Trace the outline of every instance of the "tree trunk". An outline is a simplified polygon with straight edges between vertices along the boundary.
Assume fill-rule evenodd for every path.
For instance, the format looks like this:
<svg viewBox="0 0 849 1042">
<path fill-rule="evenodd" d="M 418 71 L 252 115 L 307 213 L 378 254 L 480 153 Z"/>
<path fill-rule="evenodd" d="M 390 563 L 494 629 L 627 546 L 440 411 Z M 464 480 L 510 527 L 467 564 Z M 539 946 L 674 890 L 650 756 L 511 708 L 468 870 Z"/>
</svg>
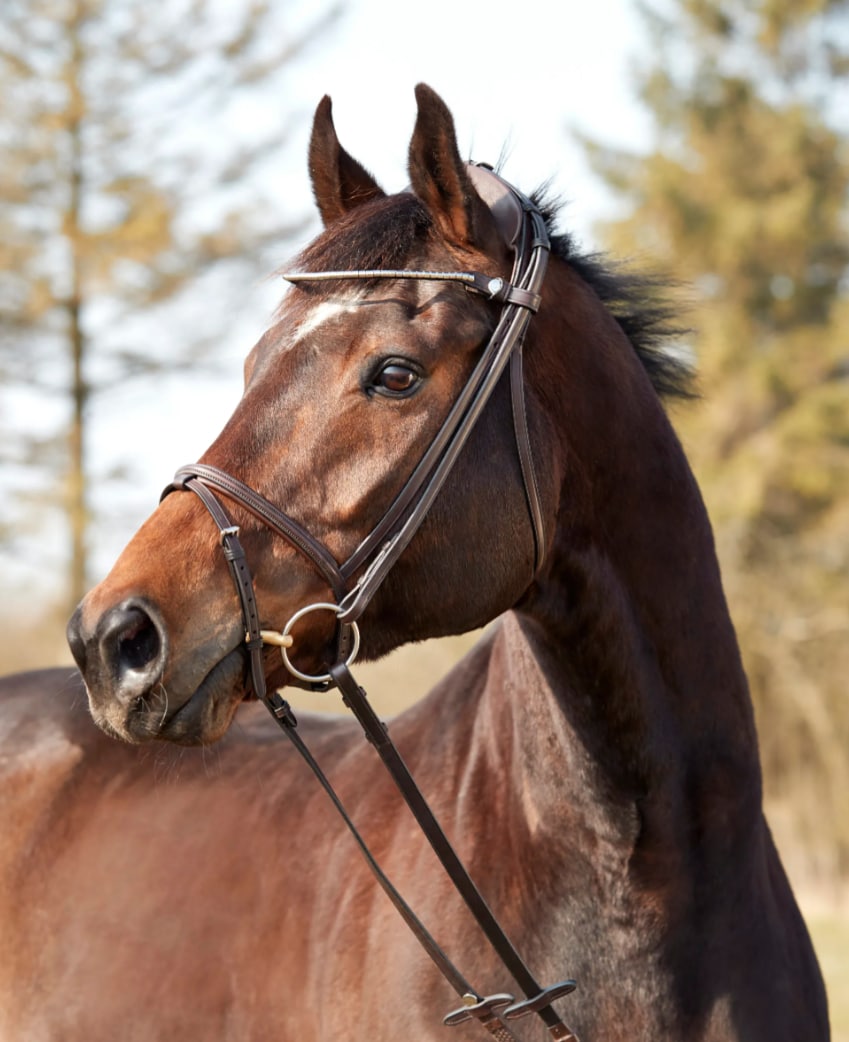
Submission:
<svg viewBox="0 0 849 1042">
<path fill-rule="evenodd" d="M 88 394 L 84 373 L 86 342 L 82 321 L 83 299 L 80 213 L 83 188 L 82 149 L 82 123 L 84 108 L 80 79 L 83 58 L 80 34 L 83 15 L 79 3 L 72 28 L 73 47 L 67 78 L 69 114 L 68 127 L 70 160 L 68 205 L 65 222 L 71 256 L 71 284 L 66 306 L 68 324 L 67 332 L 71 366 L 71 414 L 68 439 L 67 513 L 70 539 L 70 561 L 68 599 L 71 607 L 77 604 L 87 590 L 87 548 L 86 535 L 88 523 L 87 486 L 85 442 L 86 407 Z"/>
</svg>

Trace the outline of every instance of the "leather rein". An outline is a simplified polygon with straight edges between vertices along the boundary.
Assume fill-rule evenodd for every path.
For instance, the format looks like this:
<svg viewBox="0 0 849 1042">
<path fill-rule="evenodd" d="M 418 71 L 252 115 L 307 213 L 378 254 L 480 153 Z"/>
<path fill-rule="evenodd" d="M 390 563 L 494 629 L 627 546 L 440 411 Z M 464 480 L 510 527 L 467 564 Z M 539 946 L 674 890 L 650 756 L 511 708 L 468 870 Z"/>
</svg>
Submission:
<svg viewBox="0 0 849 1042">
<path fill-rule="evenodd" d="M 201 499 L 218 528 L 220 541 L 239 598 L 244 623 L 253 689 L 312 770 L 352 834 L 375 877 L 438 969 L 463 999 L 464 1006 L 443 1018 L 449 1026 L 476 1019 L 500 1042 L 516 1042 L 507 1023 L 531 1013 L 539 1015 L 555 1042 L 578 1041 L 550 1004 L 575 989 L 576 981 L 566 980 L 545 988 L 539 985 L 506 935 L 451 845 L 369 701 L 349 670 L 359 647 L 358 620 L 427 515 L 508 363 L 514 430 L 534 542 L 534 576 L 546 555 L 545 532 L 527 425 L 522 367 L 522 342 L 532 315 L 537 311 L 550 248 L 545 222 L 536 205 L 486 166 L 470 165 L 467 169 L 477 191 L 489 207 L 515 258 L 510 281 L 476 272 L 381 270 L 288 273 L 282 276 L 291 283 L 336 280 L 408 279 L 455 282 L 502 305 L 496 328 L 438 432 L 386 513 L 345 562 L 340 565 L 326 547 L 293 519 L 248 486 L 219 468 L 200 463 L 181 467 L 162 495 L 189 490 Z M 337 687 L 386 767 L 448 875 L 501 960 L 527 996 L 518 1002 L 508 993 L 484 996 L 472 987 L 443 952 L 377 864 L 323 772 L 300 738 L 292 709 L 279 692 L 268 693 L 262 656 L 265 644 L 277 645 L 294 684 L 314 691 Z M 294 614 L 280 633 L 261 629 L 251 573 L 238 534 L 218 495 L 237 503 L 306 557 L 326 581 L 336 600 L 308 605 Z M 322 609 L 336 615 L 336 645 L 333 662 L 324 674 L 306 674 L 293 665 L 287 651 L 292 627 L 302 616 Z"/>
</svg>

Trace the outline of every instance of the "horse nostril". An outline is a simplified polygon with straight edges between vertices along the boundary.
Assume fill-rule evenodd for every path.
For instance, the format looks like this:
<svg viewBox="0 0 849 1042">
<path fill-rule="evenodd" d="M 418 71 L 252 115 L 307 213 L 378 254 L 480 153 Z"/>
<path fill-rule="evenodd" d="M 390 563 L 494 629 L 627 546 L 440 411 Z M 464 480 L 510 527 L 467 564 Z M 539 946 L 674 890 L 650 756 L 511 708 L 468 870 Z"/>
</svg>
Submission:
<svg viewBox="0 0 849 1042">
<path fill-rule="evenodd" d="M 129 628 L 118 641 L 118 661 L 129 669 L 134 670 L 142 669 L 158 656 L 161 644 L 158 632 L 149 617 L 134 609 L 139 618 L 131 624 Z"/>
<path fill-rule="evenodd" d="M 151 609 L 130 601 L 112 609 L 104 619 L 99 634 L 100 657 L 110 676 L 116 692 L 123 699 L 129 699 L 146 693 L 160 677 L 165 661 L 163 631 Z"/>
</svg>

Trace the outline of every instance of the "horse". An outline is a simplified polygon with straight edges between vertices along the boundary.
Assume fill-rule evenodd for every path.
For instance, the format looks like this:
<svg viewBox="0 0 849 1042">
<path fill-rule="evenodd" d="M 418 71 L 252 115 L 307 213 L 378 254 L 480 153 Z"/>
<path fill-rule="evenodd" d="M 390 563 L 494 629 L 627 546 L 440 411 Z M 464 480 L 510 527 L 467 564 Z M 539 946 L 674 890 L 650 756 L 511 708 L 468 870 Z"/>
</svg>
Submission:
<svg viewBox="0 0 849 1042">
<path fill-rule="evenodd" d="M 352 672 L 352 634 L 366 660 L 410 642 L 487 627 L 478 643 L 424 698 L 389 722 L 387 731 L 470 876 L 523 961 L 542 982 L 575 978 L 577 989 L 553 1003 L 569 1035 L 532 1018 L 512 1023 L 496 1015 L 487 1027 L 497 1037 L 720 1042 L 828 1039 L 827 1002 L 814 951 L 765 820 L 754 714 L 703 500 L 667 413 L 666 401 L 693 393 L 675 341 L 676 314 L 654 284 L 583 253 L 556 227 L 557 207 L 538 193 L 529 199 L 460 157 L 451 111 L 431 88 L 419 84 L 407 190 L 390 195 L 338 141 L 329 97 L 317 106 L 309 149 L 310 180 L 324 230 L 302 251 L 274 321 L 247 357 L 243 398 L 199 464 L 185 469 L 69 623 L 68 639 L 79 668 L 22 675 L 3 682 L 0 1040 L 217 1040 L 450 1038 L 439 1019 L 458 999 L 371 875 L 328 798 L 265 710 L 289 682 L 333 684 Z M 517 989 L 413 819 L 356 719 L 299 712 L 289 724 L 319 763 L 385 874 L 479 993 Z M 463 397 L 492 342 L 505 343 L 505 313 L 523 320 L 484 399 Z M 451 1028 L 457 1040 L 483 1038 L 484 1019 L 468 1016 Z M 519 227 L 526 257 L 551 256 L 517 272 Z"/>
</svg>

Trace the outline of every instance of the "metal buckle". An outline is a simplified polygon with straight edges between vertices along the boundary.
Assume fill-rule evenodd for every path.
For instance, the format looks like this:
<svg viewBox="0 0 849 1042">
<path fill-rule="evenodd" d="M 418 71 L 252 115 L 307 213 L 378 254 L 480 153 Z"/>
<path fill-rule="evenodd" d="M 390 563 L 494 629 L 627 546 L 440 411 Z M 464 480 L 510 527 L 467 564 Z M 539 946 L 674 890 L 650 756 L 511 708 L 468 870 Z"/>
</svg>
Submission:
<svg viewBox="0 0 849 1042">
<path fill-rule="evenodd" d="M 514 995 L 507 993 L 500 993 L 478 999 L 475 995 L 470 993 L 463 996 L 464 1006 L 447 1014 L 443 1019 L 443 1023 L 447 1026 L 455 1026 L 473 1019 L 483 1020 L 496 1015 L 500 1010 L 514 1002 Z"/>
<path fill-rule="evenodd" d="M 240 525 L 232 525 L 219 530 L 219 537 L 220 545 L 224 546 L 227 537 L 238 537 L 240 530 Z"/>
</svg>

